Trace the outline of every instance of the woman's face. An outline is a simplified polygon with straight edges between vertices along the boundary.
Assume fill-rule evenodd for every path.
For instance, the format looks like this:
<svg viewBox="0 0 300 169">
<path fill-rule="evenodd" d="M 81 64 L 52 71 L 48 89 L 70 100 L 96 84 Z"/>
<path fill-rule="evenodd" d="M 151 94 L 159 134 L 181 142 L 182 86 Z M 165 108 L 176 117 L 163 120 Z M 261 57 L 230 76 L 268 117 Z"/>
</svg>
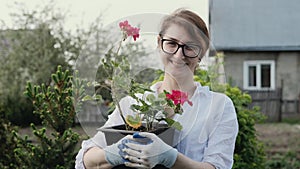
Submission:
<svg viewBox="0 0 300 169">
<path fill-rule="evenodd" d="M 193 75 L 193 73 L 195 69 L 198 65 L 199 57 L 201 56 L 198 56 L 194 58 L 185 57 L 183 53 L 183 47 L 179 48 L 175 54 L 171 54 L 165 53 L 162 49 L 162 41 L 160 40 L 164 39 L 169 42 L 171 43 L 175 42 L 180 45 L 189 44 L 193 45 L 194 44 L 198 45 L 197 44 L 194 40 L 193 42 L 191 35 L 181 26 L 176 24 L 171 24 L 167 30 L 166 29 L 165 34 L 158 38 L 160 52 L 163 64 L 164 64 L 165 71 L 175 77 L 179 75 L 185 76 L 188 75 Z M 185 54 L 187 54 L 189 50 L 185 49 Z M 173 41 L 168 41 L 171 40 Z"/>
</svg>

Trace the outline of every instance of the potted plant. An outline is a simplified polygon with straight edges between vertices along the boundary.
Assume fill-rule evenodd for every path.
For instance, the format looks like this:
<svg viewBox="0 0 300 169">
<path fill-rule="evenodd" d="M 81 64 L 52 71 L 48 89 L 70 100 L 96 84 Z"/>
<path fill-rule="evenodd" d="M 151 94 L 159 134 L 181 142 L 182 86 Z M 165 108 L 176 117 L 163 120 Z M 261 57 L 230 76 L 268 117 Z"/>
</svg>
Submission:
<svg viewBox="0 0 300 169">
<path fill-rule="evenodd" d="M 109 145 L 116 142 L 127 134 L 132 134 L 138 131 L 152 132 L 158 135 L 164 141 L 168 144 L 172 144 L 172 139 L 175 130 L 181 130 L 182 128 L 181 124 L 169 117 L 169 114 L 182 114 L 183 111 L 181 106 L 186 102 L 191 106 L 193 105 L 188 99 L 187 93 L 176 90 L 174 90 L 170 93 L 166 91 L 156 95 L 153 91 L 141 84 L 136 82 L 130 73 L 131 66 L 129 63 L 127 58 L 119 54 L 123 42 L 129 37 L 133 37 L 135 42 L 139 36 L 139 28 L 133 27 L 126 21 L 118 23 L 122 33 L 122 38 L 119 43 L 116 52 L 113 52 L 111 48 L 110 52 L 117 58 L 113 59 L 101 59 L 102 63 L 106 69 L 113 70 L 113 74 L 111 78 L 106 80 L 106 84 L 109 84 L 114 104 L 119 111 L 123 121 L 124 125 L 108 127 L 102 127 L 98 129 L 105 133 L 107 144 Z M 120 105 L 120 101 L 124 96 L 129 96 L 133 98 L 136 103 L 131 105 L 131 109 L 136 113 L 133 115 L 124 115 L 123 109 Z M 88 96 L 83 99 L 87 100 L 92 97 Z"/>
</svg>

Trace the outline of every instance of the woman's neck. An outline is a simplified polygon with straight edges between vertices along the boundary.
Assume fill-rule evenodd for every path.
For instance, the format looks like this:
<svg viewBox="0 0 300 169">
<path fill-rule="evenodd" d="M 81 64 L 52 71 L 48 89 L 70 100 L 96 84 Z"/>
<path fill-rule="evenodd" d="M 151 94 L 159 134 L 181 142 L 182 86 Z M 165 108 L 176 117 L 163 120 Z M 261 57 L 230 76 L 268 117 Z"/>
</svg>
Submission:
<svg viewBox="0 0 300 169">
<path fill-rule="evenodd" d="M 191 97 L 193 94 L 196 88 L 196 86 L 195 84 L 192 76 L 187 76 L 183 78 L 175 78 L 167 74 L 165 74 L 164 79 L 161 86 L 160 85 L 159 92 L 161 92 L 165 90 L 169 92 L 170 92 L 173 90 L 179 90 L 185 92 L 187 92 L 189 97 Z"/>
</svg>

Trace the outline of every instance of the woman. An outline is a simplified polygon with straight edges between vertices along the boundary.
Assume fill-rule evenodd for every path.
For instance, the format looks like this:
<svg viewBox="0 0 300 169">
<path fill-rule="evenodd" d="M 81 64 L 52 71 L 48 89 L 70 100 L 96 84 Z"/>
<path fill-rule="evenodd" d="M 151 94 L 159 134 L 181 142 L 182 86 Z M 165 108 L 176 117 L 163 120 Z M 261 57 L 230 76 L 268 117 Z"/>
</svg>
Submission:
<svg viewBox="0 0 300 169">
<path fill-rule="evenodd" d="M 233 164 L 233 157 L 235 141 L 238 131 L 238 126 L 236 114 L 234 106 L 231 100 L 225 95 L 209 91 L 208 87 L 204 87 L 193 80 L 194 72 L 209 46 L 209 36 L 207 28 L 202 19 L 196 14 L 191 11 L 183 9 L 179 9 L 162 21 L 161 30 L 158 37 L 158 47 L 165 70 L 164 80 L 151 87 L 158 93 L 165 91 L 180 90 L 188 93 L 189 98 L 193 103 L 192 107 L 183 105 L 184 114 L 180 115 L 169 114 L 183 125 L 183 131 L 177 133 L 178 139 L 174 147 L 167 145 L 154 134 L 146 133 L 142 133 L 132 136 L 127 136 L 114 145 L 106 146 L 103 133 L 99 133 L 93 138 L 83 142 L 82 147 L 76 158 L 76 168 L 112 168 L 116 166 L 124 164 L 129 167 L 138 168 L 151 168 L 155 166 L 164 166 L 168 168 L 188 169 L 197 168 L 213 169 L 214 168 L 231 168 Z M 106 125 L 114 125 L 122 123 L 119 113 L 116 111 L 110 115 Z M 148 140 L 147 144 L 140 143 L 140 140 Z M 129 102 L 123 101 L 122 105 L 126 106 Z"/>
</svg>

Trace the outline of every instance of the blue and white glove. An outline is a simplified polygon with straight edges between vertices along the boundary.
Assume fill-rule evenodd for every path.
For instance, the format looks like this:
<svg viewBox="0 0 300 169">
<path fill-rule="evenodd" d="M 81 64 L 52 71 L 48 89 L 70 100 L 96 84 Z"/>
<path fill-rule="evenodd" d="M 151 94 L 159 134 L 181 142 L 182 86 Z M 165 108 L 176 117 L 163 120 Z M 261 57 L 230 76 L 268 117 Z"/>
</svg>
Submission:
<svg viewBox="0 0 300 169">
<path fill-rule="evenodd" d="M 177 158 L 178 151 L 174 148 L 168 145 L 162 141 L 159 137 L 152 133 L 136 133 L 133 135 L 134 141 L 124 141 L 123 143 L 125 148 L 123 148 L 124 153 L 122 157 L 130 161 L 128 161 L 124 163 L 125 165 L 129 167 L 140 168 L 152 168 L 158 164 L 164 165 L 165 167 L 170 168 L 173 166 Z"/>
<path fill-rule="evenodd" d="M 125 164 L 123 163 L 128 161 L 121 157 L 124 156 L 125 156 L 124 152 L 121 150 L 123 149 L 122 142 L 124 142 L 124 140 L 128 140 L 133 138 L 132 137 L 131 135 L 127 135 L 127 136 L 118 141 L 118 142 L 104 148 L 102 149 L 105 151 L 105 155 L 106 161 L 110 163 L 113 166 L 117 166 L 123 164 Z"/>
</svg>

